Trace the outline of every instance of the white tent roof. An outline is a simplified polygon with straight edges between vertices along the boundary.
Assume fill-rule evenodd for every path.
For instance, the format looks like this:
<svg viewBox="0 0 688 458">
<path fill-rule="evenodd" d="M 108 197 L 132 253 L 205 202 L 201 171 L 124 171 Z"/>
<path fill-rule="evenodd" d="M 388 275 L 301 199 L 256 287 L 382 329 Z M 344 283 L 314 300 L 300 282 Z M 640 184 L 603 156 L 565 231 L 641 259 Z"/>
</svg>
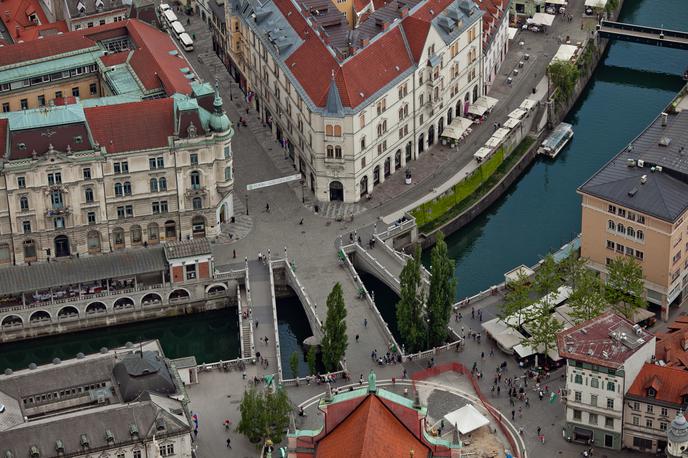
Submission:
<svg viewBox="0 0 688 458">
<path fill-rule="evenodd" d="M 492 148 L 496 148 L 500 144 L 502 139 L 498 138 L 493 136 L 494 137 L 490 137 L 485 144 L 486 147 Z"/>
<path fill-rule="evenodd" d="M 474 105 L 470 105 L 467 111 L 470 115 L 471 114 L 478 116 L 482 116 L 487 110 L 486 107 L 481 105 L 473 104 Z"/>
<path fill-rule="evenodd" d="M 519 344 L 526 338 L 520 333 L 512 328 L 507 326 L 500 318 L 495 318 L 486 322 L 482 323 L 482 327 L 486 332 L 489 335 L 493 338 L 502 350 L 508 353 L 512 353 L 514 346 Z"/>
<path fill-rule="evenodd" d="M 528 112 L 524 109 L 522 108 L 518 108 L 509 113 L 508 117 L 511 118 L 520 119 L 524 117 L 527 113 Z"/>
<path fill-rule="evenodd" d="M 492 150 L 491 148 L 483 147 L 481 147 L 474 155 L 475 158 L 480 161 L 484 160 L 485 158 L 491 154 Z"/>
<path fill-rule="evenodd" d="M 529 110 L 536 106 L 537 105 L 537 101 L 529 98 L 525 98 L 519 107 L 525 110 Z"/>
<path fill-rule="evenodd" d="M 555 18 L 555 15 L 544 13 L 535 13 L 532 18 L 532 23 L 541 25 L 546 26 L 550 26 L 552 25 Z"/>
<path fill-rule="evenodd" d="M 520 122 L 520 120 L 518 119 L 509 117 L 502 125 L 506 128 L 511 129 L 515 128 Z"/>
<path fill-rule="evenodd" d="M 566 6 L 568 2 L 565 0 L 545 0 L 545 3 Z"/>
<path fill-rule="evenodd" d="M 585 0 L 585 6 L 589 6 L 595 8 L 605 8 L 607 3 L 607 0 Z"/>
<path fill-rule="evenodd" d="M 472 125 L 472 121 L 468 119 L 461 117 L 455 117 L 452 121 L 442 132 L 442 136 L 448 138 L 459 139 L 468 128 Z"/>
<path fill-rule="evenodd" d="M 535 272 L 529 267 L 522 264 L 515 268 L 504 274 L 505 278 L 505 283 L 507 284 L 517 280 L 520 273 L 526 277 L 532 277 Z"/>
<path fill-rule="evenodd" d="M 492 108 L 498 103 L 498 99 L 483 95 L 484 96 L 480 96 L 476 101 L 475 104 L 482 105 L 486 106 L 488 110 Z"/>
<path fill-rule="evenodd" d="M 456 427 L 461 434 L 464 435 L 469 433 L 481 427 L 489 424 L 489 420 L 484 416 L 471 404 L 466 404 L 465 406 L 449 413 L 444 416 L 445 421 L 451 425 Z"/>
<path fill-rule="evenodd" d="M 518 28 L 512 27 L 508 27 L 508 36 L 509 40 L 514 39 L 518 31 Z"/>
<path fill-rule="evenodd" d="M 559 48 L 552 61 L 558 60 L 563 61 L 570 61 L 575 55 L 578 48 L 574 45 L 561 44 Z"/>
<path fill-rule="evenodd" d="M 494 132 L 493 137 L 500 138 L 498 139 L 502 140 L 509 134 L 510 130 L 502 127 L 503 128 L 499 128 L 498 130 Z"/>
</svg>

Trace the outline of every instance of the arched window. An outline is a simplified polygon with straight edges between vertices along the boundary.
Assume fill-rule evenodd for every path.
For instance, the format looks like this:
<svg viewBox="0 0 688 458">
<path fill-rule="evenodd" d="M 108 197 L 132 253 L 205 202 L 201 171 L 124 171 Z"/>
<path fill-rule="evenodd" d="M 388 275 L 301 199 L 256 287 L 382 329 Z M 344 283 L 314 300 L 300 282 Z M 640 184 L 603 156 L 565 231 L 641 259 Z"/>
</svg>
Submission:
<svg viewBox="0 0 688 458">
<path fill-rule="evenodd" d="M 343 136 L 342 135 L 342 130 L 341 126 L 337 125 L 335 125 L 334 128 L 334 136 L 339 137 Z"/>
<path fill-rule="evenodd" d="M 326 125 L 326 136 L 333 136 L 333 131 L 334 133 L 333 127 L 332 125 Z"/>
<path fill-rule="evenodd" d="M 200 189 L 201 185 L 201 181 L 200 174 L 198 171 L 192 171 L 190 175 L 191 185 L 192 189 Z"/>
<path fill-rule="evenodd" d="M 635 237 L 635 231 L 632 227 L 628 226 L 626 230 L 626 234 L 631 237 Z"/>
<path fill-rule="evenodd" d="M 643 240 L 644 238 L 644 232 L 642 230 L 638 230 L 636 233 L 636 238 L 640 240 Z"/>
<path fill-rule="evenodd" d="M 85 199 L 86 203 L 92 203 L 94 200 L 94 196 L 93 189 L 89 187 L 90 188 L 85 188 L 84 192 L 85 196 Z"/>
<path fill-rule="evenodd" d="M 327 158 L 333 158 L 334 156 L 334 149 L 332 145 L 328 145 L 326 148 L 327 154 Z"/>
<path fill-rule="evenodd" d="M 123 188 L 121 183 L 115 183 L 114 188 L 115 196 L 117 197 L 121 197 L 123 194 Z"/>
<path fill-rule="evenodd" d="M 232 179 L 232 168 L 230 167 L 225 167 L 224 172 L 225 181 L 228 181 Z"/>
<path fill-rule="evenodd" d="M 167 189 L 167 182 L 165 177 L 160 177 L 158 180 L 158 187 L 160 191 L 166 191 Z"/>
<path fill-rule="evenodd" d="M 382 126 L 382 124 L 378 124 L 377 127 L 377 134 L 379 138 L 381 136 L 383 131 Z"/>
<path fill-rule="evenodd" d="M 142 243 L 142 230 L 140 226 L 138 225 L 134 225 L 130 228 L 131 238 L 131 243 L 134 244 L 138 244 Z"/>
<path fill-rule="evenodd" d="M 153 192 L 158 192 L 158 180 L 155 178 L 151 178 L 150 181 L 150 191 Z"/>
<path fill-rule="evenodd" d="M 404 112 L 403 108 L 400 108 L 399 111 L 399 120 L 403 120 L 404 118 Z"/>
<path fill-rule="evenodd" d="M 124 182 L 123 187 L 124 196 L 125 195 L 131 195 L 132 191 L 131 187 L 131 183 L 127 181 L 128 182 Z"/>
<path fill-rule="evenodd" d="M 363 136 L 360 141 L 361 149 L 362 151 L 365 150 L 366 146 L 366 138 L 367 137 Z"/>
<path fill-rule="evenodd" d="M 194 210 L 198 210 L 202 209 L 203 204 L 202 203 L 202 198 L 200 197 L 194 197 L 192 201 L 192 205 Z"/>
<path fill-rule="evenodd" d="M 335 158 L 340 159 L 342 158 L 342 151 L 341 146 L 337 146 L 339 145 L 335 146 Z"/>
<path fill-rule="evenodd" d="M 613 230 L 615 230 L 616 226 L 614 221 L 612 220 L 608 220 L 608 229 Z"/>
<path fill-rule="evenodd" d="M 408 103 L 404 105 L 404 115 L 405 117 L 409 115 L 408 114 L 409 107 Z"/>
<path fill-rule="evenodd" d="M 617 226 L 617 232 L 621 233 L 625 233 L 625 228 L 623 224 L 619 223 Z"/>
<path fill-rule="evenodd" d="M 26 196 L 21 196 L 20 199 L 20 207 L 21 211 L 25 211 L 29 210 L 29 204 L 28 197 Z"/>
</svg>

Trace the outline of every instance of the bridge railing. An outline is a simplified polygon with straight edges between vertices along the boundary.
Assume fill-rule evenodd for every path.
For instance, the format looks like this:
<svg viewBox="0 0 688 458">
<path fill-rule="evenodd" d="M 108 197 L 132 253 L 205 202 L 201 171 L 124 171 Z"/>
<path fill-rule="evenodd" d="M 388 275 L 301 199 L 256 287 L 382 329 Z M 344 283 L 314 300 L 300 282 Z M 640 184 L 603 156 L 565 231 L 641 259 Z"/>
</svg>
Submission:
<svg viewBox="0 0 688 458">
<path fill-rule="evenodd" d="M 632 31 L 650 34 L 659 36 L 661 34 L 667 37 L 674 37 L 688 39 L 688 32 L 659 28 L 627 23 L 603 20 L 600 24 L 603 27 L 610 27 L 608 28 L 628 31 Z"/>
<path fill-rule="evenodd" d="M 273 328 L 275 340 L 275 349 L 278 384 L 281 384 L 283 379 L 280 344 L 277 315 L 273 271 L 273 261 L 268 261 L 269 275 L 269 279 L 272 308 Z"/>
<path fill-rule="evenodd" d="M 314 335 L 319 336 L 322 332 L 322 323 L 317 314 L 313 303 L 307 293 L 305 288 L 301 283 L 287 259 L 274 260 L 273 263 L 276 267 L 281 267 L 285 269 L 288 282 L 289 282 L 296 287 L 294 289 L 301 302 L 308 317 Z"/>
<path fill-rule="evenodd" d="M 374 234 L 378 236 L 383 240 L 387 240 L 414 227 L 416 223 L 414 217 L 409 214 L 405 214 L 400 220 L 389 225 L 386 230 Z"/>
</svg>

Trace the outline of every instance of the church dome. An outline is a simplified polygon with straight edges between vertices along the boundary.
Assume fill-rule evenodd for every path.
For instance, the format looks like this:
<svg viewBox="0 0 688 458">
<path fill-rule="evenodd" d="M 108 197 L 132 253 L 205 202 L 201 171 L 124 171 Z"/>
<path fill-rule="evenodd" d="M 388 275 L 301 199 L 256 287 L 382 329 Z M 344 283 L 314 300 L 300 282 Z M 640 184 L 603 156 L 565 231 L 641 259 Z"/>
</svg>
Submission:
<svg viewBox="0 0 688 458">
<path fill-rule="evenodd" d="M 222 99 L 220 96 L 218 87 L 216 85 L 215 98 L 213 104 L 214 110 L 210 117 L 209 121 L 209 125 L 213 132 L 224 132 L 230 129 L 231 122 L 225 112 L 224 112 Z"/>
<path fill-rule="evenodd" d="M 688 442 L 688 421 L 680 410 L 677 415 L 670 425 L 667 432 L 669 441 L 676 443 L 679 442 Z"/>
</svg>

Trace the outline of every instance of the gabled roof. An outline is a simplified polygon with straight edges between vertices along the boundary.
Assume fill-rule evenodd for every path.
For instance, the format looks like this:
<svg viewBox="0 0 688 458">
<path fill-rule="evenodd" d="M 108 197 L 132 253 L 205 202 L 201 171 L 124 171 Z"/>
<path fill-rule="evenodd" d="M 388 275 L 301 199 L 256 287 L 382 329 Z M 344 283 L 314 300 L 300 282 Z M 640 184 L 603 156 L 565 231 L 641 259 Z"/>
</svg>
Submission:
<svg viewBox="0 0 688 458">
<path fill-rule="evenodd" d="M 64 21 L 49 22 L 40 4 L 39 0 L 3 0 L 0 18 L 5 26 L 8 37 L 11 41 L 16 43 L 20 41 L 28 42 L 36 39 L 40 37 L 67 31 L 67 27 Z M 32 16 L 36 18 L 37 22 L 31 21 Z"/>
<path fill-rule="evenodd" d="M 77 32 L 68 33 L 30 42 L 18 43 L 13 45 L 0 48 L 0 67 L 17 64 L 34 60 L 41 59 L 51 58 L 56 55 L 90 49 L 97 49 L 97 44 L 83 35 Z"/>
<path fill-rule="evenodd" d="M 93 138 L 110 153 L 116 153 L 163 147 L 169 145 L 169 137 L 174 135 L 174 100 L 170 98 L 148 100 L 137 102 L 86 108 L 84 110 Z"/>
<path fill-rule="evenodd" d="M 664 402 L 676 405 L 677 407 L 683 405 L 683 397 L 688 395 L 688 371 L 654 364 L 644 364 L 627 393 L 629 397 L 644 398 L 649 402 L 653 400 Z M 650 399 L 647 395 L 648 388 L 653 388 L 656 392 L 655 397 Z"/>
<path fill-rule="evenodd" d="M 376 395 L 371 394 L 317 444 L 315 457 L 346 457 L 350 458 L 363 457 L 409 457 L 412 449 L 418 458 L 429 455 L 430 449 L 410 432 L 404 425 Z"/>
</svg>

